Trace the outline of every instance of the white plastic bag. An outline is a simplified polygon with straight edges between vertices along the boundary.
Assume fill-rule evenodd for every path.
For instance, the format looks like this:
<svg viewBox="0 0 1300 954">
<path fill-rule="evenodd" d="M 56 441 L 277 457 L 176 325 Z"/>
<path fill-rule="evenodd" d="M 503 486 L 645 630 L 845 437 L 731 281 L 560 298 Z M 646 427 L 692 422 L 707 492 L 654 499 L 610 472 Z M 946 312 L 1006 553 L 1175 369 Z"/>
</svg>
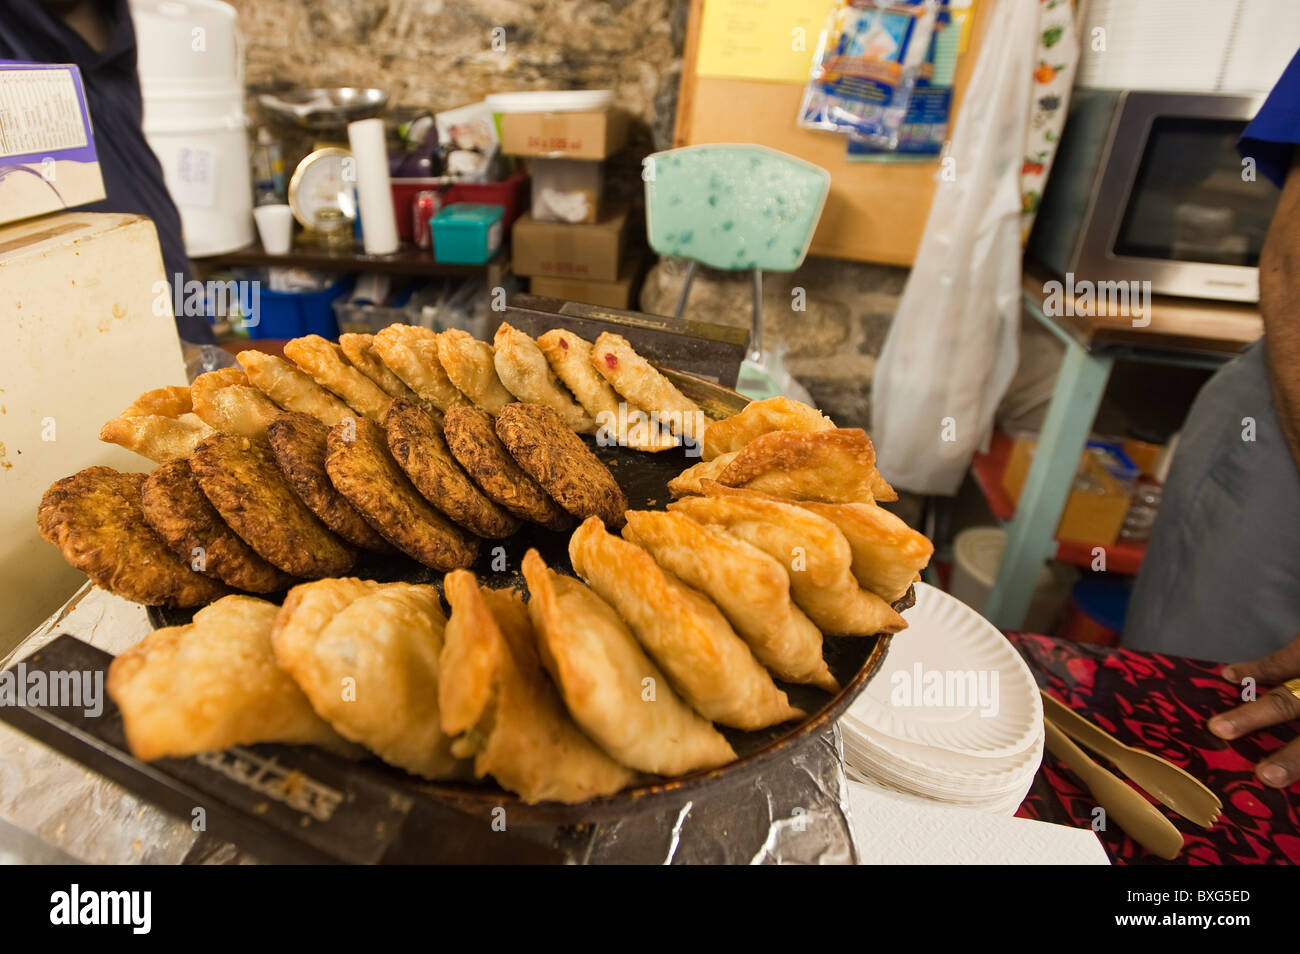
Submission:
<svg viewBox="0 0 1300 954">
<path fill-rule="evenodd" d="M 948 495 L 956 493 L 973 454 L 990 436 L 995 410 L 1016 369 L 1021 292 L 1020 175 L 1038 43 L 1040 3 L 1023 0 L 993 0 L 981 12 L 988 29 L 960 109 L 918 254 L 881 353 L 873 385 L 873 438 L 883 475 L 899 488 L 918 493 Z"/>
</svg>

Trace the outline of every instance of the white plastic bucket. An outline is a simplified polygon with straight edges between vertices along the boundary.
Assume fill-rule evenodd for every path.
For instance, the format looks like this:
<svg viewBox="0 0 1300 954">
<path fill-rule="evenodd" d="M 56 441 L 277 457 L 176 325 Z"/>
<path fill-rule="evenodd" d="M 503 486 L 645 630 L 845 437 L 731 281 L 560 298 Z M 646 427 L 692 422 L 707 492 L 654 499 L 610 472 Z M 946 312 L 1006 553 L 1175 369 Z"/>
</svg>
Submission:
<svg viewBox="0 0 1300 954">
<path fill-rule="evenodd" d="M 246 118 L 240 113 L 217 118 L 163 121 L 155 119 L 145 126 L 145 136 L 161 163 L 167 187 L 180 213 L 187 254 L 193 257 L 220 254 L 247 246 L 253 241 L 252 188 Z"/>
<path fill-rule="evenodd" d="M 143 85 L 158 81 L 179 81 L 192 84 L 231 85 L 243 86 L 242 50 L 236 26 L 236 10 L 220 0 L 131 0 L 131 11 L 136 30 L 138 51 L 137 68 Z"/>
<path fill-rule="evenodd" d="M 230 117 L 243 117 L 244 89 L 233 85 L 195 89 L 142 83 L 143 124 L 146 131 L 152 125 L 185 122 L 221 122 Z"/>
</svg>

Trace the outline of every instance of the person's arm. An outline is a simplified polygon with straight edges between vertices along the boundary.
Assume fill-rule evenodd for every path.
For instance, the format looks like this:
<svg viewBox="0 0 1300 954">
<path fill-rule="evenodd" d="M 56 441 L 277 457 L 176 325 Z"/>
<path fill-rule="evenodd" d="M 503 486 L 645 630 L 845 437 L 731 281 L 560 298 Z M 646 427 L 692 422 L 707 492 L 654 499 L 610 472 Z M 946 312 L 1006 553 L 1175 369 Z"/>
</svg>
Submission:
<svg viewBox="0 0 1300 954">
<path fill-rule="evenodd" d="M 1265 331 L 1265 347 L 1271 385 L 1280 423 L 1289 444 L 1294 462 L 1300 469 L 1300 148 L 1294 154 L 1278 205 L 1261 252 L 1259 269 L 1260 305 Z"/>
<path fill-rule="evenodd" d="M 1231 740 L 1261 729 L 1300 719 L 1300 695 L 1283 684 L 1247 703 L 1209 719 L 1209 730 L 1221 738 Z M 1300 677 L 1300 635 L 1290 643 L 1271 655 L 1257 661 L 1233 664 L 1222 669 L 1222 675 L 1227 681 L 1244 685 L 1246 678 L 1253 679 L 1255 684 L 1274 684 Z M 1285 746 L 1262 759 L 1256 768 L 1256 774 L 1264 783 L 1276 788 L 1285 788 L 1300 779 L 1300 738 L 1294 738 Z"/>
</svg>

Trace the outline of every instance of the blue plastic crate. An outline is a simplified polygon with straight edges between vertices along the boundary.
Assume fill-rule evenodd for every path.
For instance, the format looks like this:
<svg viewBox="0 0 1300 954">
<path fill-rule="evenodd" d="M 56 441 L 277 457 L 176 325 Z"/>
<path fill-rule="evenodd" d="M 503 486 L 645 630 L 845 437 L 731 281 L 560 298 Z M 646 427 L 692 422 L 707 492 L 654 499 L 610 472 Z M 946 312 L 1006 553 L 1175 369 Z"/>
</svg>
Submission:
<svg viewBox="0 0 1300 954">
<path fill-rule="evenodd" d="M 339 330 L 332 303 L 350 292 L 354 283 L 354 277 L 349 275 L 342 278 L 327 288 L 314 292 L 277 292 L 263 288 L 260 292 L 260 305 L 249 328 L 250 337 L 256 339 L 287 339 L 314 334 L 333 340 L 337 339 Z"/>
</svg>

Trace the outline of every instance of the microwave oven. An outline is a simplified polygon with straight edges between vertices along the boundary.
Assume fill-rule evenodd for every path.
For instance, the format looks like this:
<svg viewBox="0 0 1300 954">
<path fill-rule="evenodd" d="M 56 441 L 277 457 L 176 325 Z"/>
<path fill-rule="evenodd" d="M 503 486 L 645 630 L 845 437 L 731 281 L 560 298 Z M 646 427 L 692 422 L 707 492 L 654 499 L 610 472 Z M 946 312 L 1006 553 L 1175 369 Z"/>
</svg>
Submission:
<svg viewBox="0 0 1300 954">
<path fill-rule="evenodd" d="M 1265 95 L 1076 88 L 1057 154 L 1028 244 L 1030 256 L 1061 276 L 1073 275 L 1074 280 L 1148 282 L 1152 293 L 1245 302 L 1258 302 L 1258 258 L 1281 191 L 1236 152 L 1236 141 L 1265 99 Z"/>
</svg>

